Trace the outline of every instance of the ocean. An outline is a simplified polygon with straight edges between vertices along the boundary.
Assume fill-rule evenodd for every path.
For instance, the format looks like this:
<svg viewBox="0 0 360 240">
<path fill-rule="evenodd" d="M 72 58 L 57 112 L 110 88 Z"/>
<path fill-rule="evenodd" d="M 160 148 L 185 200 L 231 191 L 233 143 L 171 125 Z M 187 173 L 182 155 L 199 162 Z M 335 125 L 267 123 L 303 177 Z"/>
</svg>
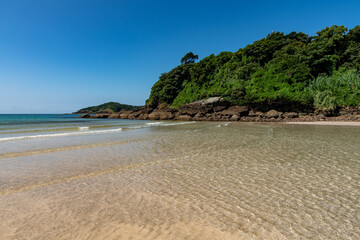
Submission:
<svg viewBox="0 0 360 240">
<path fill-rule="evenodd" d="M 75 115 L 0 115 L 0 239 L 360 239 L 360 127 L 349 126 L 288 125 L 280 123 L 203 122 L 148 121 L 113 119 L 82 119 Z"/>
</svg>

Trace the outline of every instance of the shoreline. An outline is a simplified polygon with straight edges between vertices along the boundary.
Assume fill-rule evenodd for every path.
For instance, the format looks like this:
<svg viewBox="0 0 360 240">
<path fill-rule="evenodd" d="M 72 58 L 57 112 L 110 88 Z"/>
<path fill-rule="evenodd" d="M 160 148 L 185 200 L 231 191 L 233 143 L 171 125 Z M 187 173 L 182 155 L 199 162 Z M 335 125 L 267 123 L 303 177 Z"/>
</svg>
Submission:
<svg viewBox="0 0 360 240">
<path fill-rule="evenodd" d="M 353 126 L 360 127 L 360 121 L 315 121 L 313 122 L 285 122 L 285 124 L 294 125 L 311 125 L 328 126 Z"/>
<path fill-rule="evenodd" d="M 122 110 L 116 113 L 97 113 L 96 115 L 88 113 L 83 114 L 80 118 L 100 118 L 123 119 L 152 120 L 165 120 L 188 121 L 228 121 L 251 122 L 324 122 L 328 121 L 332 122 L 336 121 L 347 122 L 360 122 L 360 106 L 356 107 L 347 107 L 331 111 L 317 111 L 313 109 L 295 109 L 290 107 L 272 108 L 263 109 L 256 107 L 232 105 L 220 97 L 213 97 L 205 100 L 201 100 L 176 108 L 172 108 L 165 105 L 154 108 L 147 106 L 133 110 Z"/>
</svg>

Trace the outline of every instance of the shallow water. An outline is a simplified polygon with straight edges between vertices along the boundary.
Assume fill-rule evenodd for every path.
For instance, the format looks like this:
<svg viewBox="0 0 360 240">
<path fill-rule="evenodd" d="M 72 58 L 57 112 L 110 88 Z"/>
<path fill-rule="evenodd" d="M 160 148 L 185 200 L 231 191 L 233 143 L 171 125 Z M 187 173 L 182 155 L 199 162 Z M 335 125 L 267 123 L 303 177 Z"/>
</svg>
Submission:
<svg viewBox="0 0 360 240">
<path fill-rule="evenodd" d="M 276 124 L 228 123 L 215 122 L 179 124 L 180 122 L 155 122 L 119 120 L 80 123 L 82 127 L 90 126 L 86 131 L 93 131 L 92 127 L 102 130 L 122 128 L 122 131 L 95 131 L 85 134 L 61 135 L 26 138 L 11 138 L 15 137 L 54 134 L 52 129 L 41 132 L 4 133 L 0 137 L 0 239 L 360 239 L 360 127 L 320 126 L 307 126 Z M 81 131 L 67 129 L 56 133 L 65 133 Z M 77 127 L 75 122 L 70 128 Z"/>
</svg>

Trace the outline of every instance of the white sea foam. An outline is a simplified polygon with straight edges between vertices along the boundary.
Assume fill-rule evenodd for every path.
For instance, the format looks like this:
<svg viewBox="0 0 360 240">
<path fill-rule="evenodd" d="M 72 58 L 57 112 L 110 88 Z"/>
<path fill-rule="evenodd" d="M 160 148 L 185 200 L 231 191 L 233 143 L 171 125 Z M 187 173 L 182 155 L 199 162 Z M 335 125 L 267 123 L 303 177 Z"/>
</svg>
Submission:
<svg viewBox="0 0 360 240">
<path fill-rule="evenodd" d="M 225 126 L 225 127 L 229 125 L 231 123 L 223 123 L 225 124 L 220 124 L 216 126 L 219 127 Z"/>
<path fill-rule="evenodd" d="M 164 123 L 160 125 L 162 126 L 173 126 L 177 125 L 192 124 L 197 122 L 193 121 L 191 122 L 183 122 L 169 123 Z"/>
<path fill-rule="evenodd" d="M 146 125 L 152 125 L 150 126 L 155 125 L 160 125 L 164 123 L 162 122 L 152 122 L 150 123 L 146 123 Z"/>
<path fill-rule="evenodd" d="M 147 125 L 154 126 L 173 126 L 177 125 L 192 124 L 197 122 L 194 121 L 190 121 L 192 122 L 160 122 L 146 123 Z"/>
<path fill-rule="evenodd" d="M 87 127 L 78 127 L 78 131 L 72 132 L 54 133 L 48 134 L 34 135 L 20 136 L 14 137 L 0 138 L 0 142 L 6 141 L 10 141 L 28 139 L 46 138 L 53 137 L 74 136 L 79 135 L 90 134 L 105 133 L 118 132 L 123 130 L 123 128 L 110 129 L 106 130 L 89 130 L 89 127 L 85 126 Z M 137 129 L 151 127 L 156 127 L 171 126 L 188 124 L 197 123 L 194 121 L 190 122 L 159 122 L 147 123 L 144 125 L 140 126 L 130 127 L 130 129 Z"/>
<path fill-rule="evenodd" d="M 102 130 L 84 131 L 71 132 L 59 133 L 49 134 L 35 135 L 21 136 L 4 138 L 0 138 L 0 142 L 5 141 L 19 140 L 26 139 L 32 139 L 43 138 L 56 137 L 71 136 L 88 134 L 105 133 L 113 132 L 117 132 L 122 131 L 122 128 L 118 128 L 114 129 Z"/>
</svg>

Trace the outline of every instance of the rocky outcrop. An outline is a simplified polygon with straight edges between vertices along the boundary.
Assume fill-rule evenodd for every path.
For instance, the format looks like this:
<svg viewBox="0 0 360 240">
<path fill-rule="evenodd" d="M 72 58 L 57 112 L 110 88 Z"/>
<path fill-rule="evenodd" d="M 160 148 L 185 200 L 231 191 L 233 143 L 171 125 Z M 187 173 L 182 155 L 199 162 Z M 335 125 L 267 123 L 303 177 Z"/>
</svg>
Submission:
<svg viewBox="0 0 360 240">
<path fill-rule="evenodd" d="M 174 119 L 175 116 L 174 111 L 175 113 L 175 109 L 170 108 L 166 107 L 164 108 L 156 109 L 154 110 L 148 115 L 148 119 L 151 120 L 169 120 Z"/>
<path fill-rule="evenodd" d="M 191 121 L 194 119 L 189 115 L 181 115 L 177 117 L 176 120 L 185 121 Z"/>
<path fill-rule="evenodd" d="M 120 113 L 113 113 L 109 115 L 108 118 L 113 119 L 119 119 L 120 117 Z"/>
<path fill-rule="evenodd" d="M 91 115 L 87 113 L 82 115 L 78 118 L 91 118 Z"/>
<path fill-rule="evenodd" d="M 100 113 L 96 114 L 93 118 L 109 118 L 110 114 L 107 114 Z"/>
<path fill-rule="evenodd" d="M 222 110 L 229 106 L 230 104 L 222 98 L 218 97 L 213 97 L 208 99 L 204 100 L 195 101 L 195 102 L 188 104 L 185 105 L 180 108 L 179 111 L 181 115 L 187 115 L 194 116 L 199 113 L 204 114 L 210 113 L 215 111 L 216 110 Z"/>
<path fill-rule="evenodd" d="M 282 115 L 284 118 L 295 118 L 299 116 L 299 114 L 294 112 L 287 112 Z"/>
<path fill-rule="evenodd" d="M 283 112 L 273 109 L 266 111 L 262 112 L 255 108 L 250 108 L 247 106 L 238 106 L 230 105 L 230 103 L 219 97 L 213 97 L 205 100 L 200 100 L 183 106 L 177 109 L 171 108 L 165 105 L 159 107 L 155 109 L 148 107 L 144 107 L 133 110 L 123 110 L 117 113 L 108 114 L 102 113 L 97 114 L 94 116 L 87 114 L 82 115 L 81 118 L 114 118 L 127 119 L 150 120 L 168 120 L 191 121 L 252 121 L 256 122 L 281 121 L 325 121 L 329 120 L 334 121 L 338 120 L 347 121 L 360 121 L 360 107 L 349 107 L 341 109 L 337 111 L 315 112 L 309 112 L 305 113 L 301 112 Z"/>
<path fill-rule="evenodd" d="M 241 116 L 246 116 L 248 114 L 249 110 L 250 109 L 246 106 L 230 106 L 230 107 L 222 111 L 221 114 L 224 115 L 228 116 L 233 115 L 237 115 L 238 117 Z"/>
<path fill-rule="evenodd" d="M 267 112 L 266 112 L 265 116 L 268 118 L 280 118 L 282 114 L 282 112 L 279 112 L 275 110 L 271 110 Z"/>
</svg>

